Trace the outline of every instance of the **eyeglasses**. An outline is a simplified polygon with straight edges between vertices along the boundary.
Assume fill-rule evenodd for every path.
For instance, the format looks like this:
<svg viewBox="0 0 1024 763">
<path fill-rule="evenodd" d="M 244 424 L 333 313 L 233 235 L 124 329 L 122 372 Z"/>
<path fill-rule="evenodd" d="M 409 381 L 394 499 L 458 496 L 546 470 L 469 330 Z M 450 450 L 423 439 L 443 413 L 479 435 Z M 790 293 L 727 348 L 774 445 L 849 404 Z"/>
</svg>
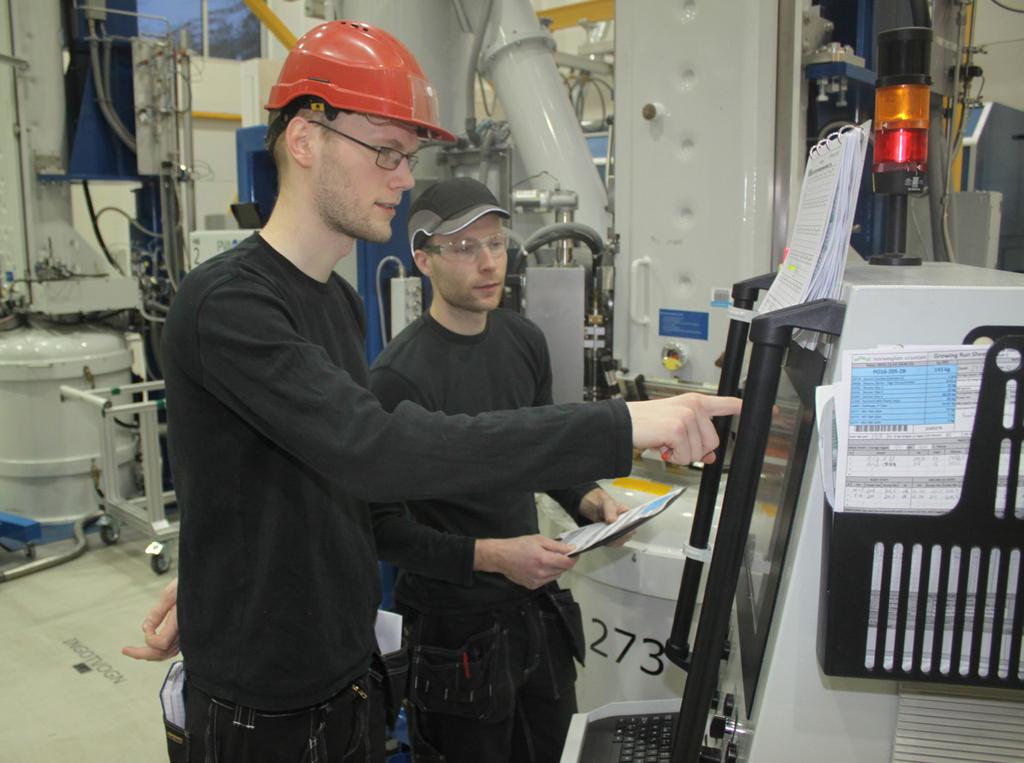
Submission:
<svg viewBox="0 0 1024 763">
<path fill-rule="evenodd" d="M 492 259 L 496 259 L 506 254 L 507 250 L 508 236 L 507 231 L 491 236 L 483 240 L 470 238 L 433 245 L 426 245 L 421 248 L 426 252 L 441 254 L 450 254 L 454 259 L 462 261 L 475 261 L 484 250 Z"/>
<path fill-rule="evenodd" d="M 379 146 L 374 146 L 326 124 L 315 120 L 308 120 L 309 122 L 348 139 L 361 146 L 376 153 L 376 165 L 387 170 L 397 170 L 403 158 L 407 161 L 410 172 L 414 169 L 420 158 L 412 153 L 408 154 L 391 147 Z"/>
</svg>

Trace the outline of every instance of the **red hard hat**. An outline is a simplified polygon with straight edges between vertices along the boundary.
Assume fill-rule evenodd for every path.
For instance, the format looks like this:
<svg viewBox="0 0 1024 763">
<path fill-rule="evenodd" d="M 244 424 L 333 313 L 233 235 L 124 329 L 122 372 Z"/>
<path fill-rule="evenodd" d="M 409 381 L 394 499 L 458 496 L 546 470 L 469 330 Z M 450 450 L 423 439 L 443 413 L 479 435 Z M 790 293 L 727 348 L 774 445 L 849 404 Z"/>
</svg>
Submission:
<svg viewBox="0 0 1024 763">
<path fill-rule="evenodd" d="M 300 96 L 317 96 L 335 108 L 393 119 L 416 127 L 425 137 L 454 143 L 457 137 L 440 127 L 436 91 L 409 50 L 394 37 L 380 29 L 364 23 L 338 20 L 321 24 L 302 36 L 288 55 L 265 107 L 268 111 L 281 109 Z"/>
</svg>

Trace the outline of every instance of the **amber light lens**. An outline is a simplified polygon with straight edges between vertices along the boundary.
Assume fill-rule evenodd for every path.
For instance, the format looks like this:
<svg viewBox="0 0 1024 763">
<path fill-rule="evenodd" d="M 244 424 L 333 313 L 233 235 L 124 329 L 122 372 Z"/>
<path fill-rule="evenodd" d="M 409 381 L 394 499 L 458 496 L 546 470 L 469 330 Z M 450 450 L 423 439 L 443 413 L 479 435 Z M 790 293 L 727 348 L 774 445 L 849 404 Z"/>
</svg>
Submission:
<svg viewBox="0 0 1024 763">
<path fill-rule="evenodd" d="M 901 170 L 924 173 L 927 167 L 928 137 L 928 129 L 898 129 L 881 131 L 876 134 L 873 169 L 875 173 Z"/>
<path fill-rule="evenodd" d="M 927 130 L 929 122 L 929 109 L 930 89 L 928 85 L 896 85 L 885 87 L 881 87 L 876 90 L 875 112 L 875 127 L 876 131 L 906 128 Z"/>
</svg>

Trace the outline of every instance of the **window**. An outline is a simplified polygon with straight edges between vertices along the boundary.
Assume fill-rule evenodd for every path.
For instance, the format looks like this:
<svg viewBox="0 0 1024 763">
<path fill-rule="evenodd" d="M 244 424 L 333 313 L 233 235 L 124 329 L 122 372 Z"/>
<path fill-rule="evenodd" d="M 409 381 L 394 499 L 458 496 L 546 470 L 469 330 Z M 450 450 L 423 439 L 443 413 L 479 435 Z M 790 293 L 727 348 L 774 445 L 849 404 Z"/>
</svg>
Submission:
<svg viewBox="0 0 1024 763">
<path fill-rule="evenodd" d="M 242 0 L 206 0 L 208 4 L 207 17 L 207 36 L 209 48 L 208 56 L 215 57 L 242 60 L 260 57 L 260 22 L 251 12 Z"/>
<path fill-rule="evenodd" d="M 182 28 L 188 31 L 190 48 L 201 55 L 238 60 L 245 60 L 259 57 L 261 51 L 259 22 L 242 0 L 138 0 L 138 13 L 164 17 L 168 19 L 176 37 Z M 153 36 L 164 36 L 167 31 L 167 24 L 158 19 L 140 18 L 139 23 L 139 34 Z"/>
</svg>

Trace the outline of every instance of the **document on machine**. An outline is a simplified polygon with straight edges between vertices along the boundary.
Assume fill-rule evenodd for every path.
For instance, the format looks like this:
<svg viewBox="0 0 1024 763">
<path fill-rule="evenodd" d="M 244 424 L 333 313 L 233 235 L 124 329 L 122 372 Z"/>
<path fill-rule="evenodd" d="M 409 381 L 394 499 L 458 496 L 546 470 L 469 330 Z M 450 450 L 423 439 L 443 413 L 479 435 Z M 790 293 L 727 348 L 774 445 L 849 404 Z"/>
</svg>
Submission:
<svg viewBox="0 0 1024 763">
<path fill-rule="evenodd" d="M 816 408 L 816 418 L 819 434 L 819 466 L 821 473 L 823 489 L 830 506 L 837 506 L 835 491 L 836 470 L 838 458 L 838 434 L 835 417 L 835 389 L 837 385 L 822 385 L 817 388 L 815 400 Z"/>
<path fill-rule="evenodd" d="M 954 345 L 885 348 L 844 352 L 843 360 L 843 382 L 836 385 L 835 406 L 838 434 L 835 510 L 918 515 L 942 514 L 954 507 L 959 500 L 971 437 L 987 347 Z"/>
<path fill-rule="evenodd" d="M 838 298 L 840 290 L 859 192 L 871 125 L 870 121 L 858 126 L 849 126 L 825 139 L 812 148 L 809 154 L 795 220 L 791 230 L 784 260 L 774 281 L 758 311 L 763 313 L 823 298 Z"/>
<path fill-rule="evenodd" d="M 563 533 L 556 538 L 560 541 L 577 547 L 568 555 L 574 557 L 587 551 L 610 543 L 633 531 L 665 510 L 685 491 L 685 487 L 679 487 L 666 494 L 639 505 L 620 515 L 614 523 L 595 522 Z"/>
</svg>

